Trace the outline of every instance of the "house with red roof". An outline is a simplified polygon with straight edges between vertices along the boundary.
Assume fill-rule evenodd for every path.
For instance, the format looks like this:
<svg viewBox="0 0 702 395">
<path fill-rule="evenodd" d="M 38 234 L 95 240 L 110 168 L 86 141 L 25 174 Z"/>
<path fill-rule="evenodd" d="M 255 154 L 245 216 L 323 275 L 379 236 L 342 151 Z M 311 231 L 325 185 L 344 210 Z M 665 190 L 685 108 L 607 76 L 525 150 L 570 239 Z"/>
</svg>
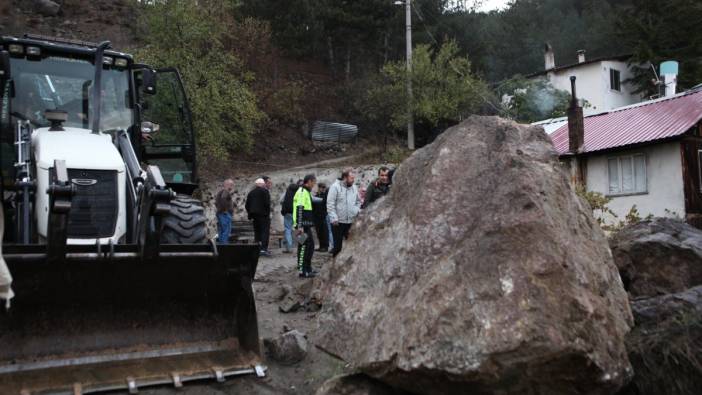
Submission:
<svg viewBox="0 0 702 395">
<path fill-rule="evenodd" d="M 568 124 L 562 126 L 550 135 L 555 148 L 562 160 L 567 163 L 573 179 L 583 185 L 589 191 L 599 192 L 612 199 L 608 206 L 618 217 L 603 218 L 611 224 L 623 219 L 634 205 L 641 216 L 677 216 L 698 227 L 702 227 L 702 87 L 663 98 L 639 103 L 584 117 L 580 108 L 579 117 L 576 110 L 577 104 L 571 104 Z M 573 95 L 575 99 L 574 83 L 573 79 Z"/>
</svg>

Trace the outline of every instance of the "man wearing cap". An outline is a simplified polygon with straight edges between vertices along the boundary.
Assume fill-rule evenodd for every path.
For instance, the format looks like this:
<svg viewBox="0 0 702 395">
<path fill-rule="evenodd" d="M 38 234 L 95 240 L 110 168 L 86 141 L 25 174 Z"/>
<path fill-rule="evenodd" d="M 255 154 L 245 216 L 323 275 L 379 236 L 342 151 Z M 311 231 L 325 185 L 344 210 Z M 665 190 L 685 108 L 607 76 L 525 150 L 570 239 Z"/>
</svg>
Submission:
<svg viewBox="0 0 702 395">
<path fill-rule="evenodd" d="M 260 244 L 260 254 L 264 256 L 270 256 L 268 249 L 270 222 L 270 194 L 266 186 L 264 178 L 260 178 L 255 181 L 255 187 L 248 193 L 245 206 L 249 219 L 253 221 L 255 241 Z"/>
<path fill-rule="evenodd" d="M 314 174 L 309 174 L 304 177 L 302 186 L 297 191 L 293 200 L 293 223 L 295 230 L 295 236 L 298 241 L 298 247 L 297 260 L 299 276 L 307 278 L 315 277 L 316 273 L 311 269 L 311 262 L 314 250 L 314 243 L 312 231 L 314 224 L 314 218 L 311 192 L 316 183 L 316 178 Z"/>
</svg>

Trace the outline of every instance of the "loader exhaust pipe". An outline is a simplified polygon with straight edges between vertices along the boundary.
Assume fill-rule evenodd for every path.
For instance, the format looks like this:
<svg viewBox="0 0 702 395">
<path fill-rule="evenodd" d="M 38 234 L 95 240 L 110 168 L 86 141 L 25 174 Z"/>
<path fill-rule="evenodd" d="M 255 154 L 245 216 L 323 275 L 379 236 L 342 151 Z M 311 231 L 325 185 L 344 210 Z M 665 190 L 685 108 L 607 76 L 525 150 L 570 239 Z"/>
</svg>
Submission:
<svg viewBox="0 0 702 395">
<path fill-rule="evenodd" d="M 95 54 L 95 73 L 93 87 L 93 114 L 92 133 L 99 134 L 100 128 L 101 100 L 101 78 L 103 65 L 104 51 L 112 45 L 109 41 L 103 41 L 97 46 Z"/>
</svg>

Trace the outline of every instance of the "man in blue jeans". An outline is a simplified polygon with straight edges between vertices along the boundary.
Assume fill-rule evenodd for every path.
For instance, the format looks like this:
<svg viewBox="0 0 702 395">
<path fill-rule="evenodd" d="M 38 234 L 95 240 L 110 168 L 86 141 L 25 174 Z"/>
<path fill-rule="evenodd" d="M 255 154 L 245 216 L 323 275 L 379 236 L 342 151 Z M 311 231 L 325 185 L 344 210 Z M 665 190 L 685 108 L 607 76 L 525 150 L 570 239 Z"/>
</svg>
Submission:
<svg viewBox="0 0 702 395">
<path fill-rule="evenodd" d="M 289 254 L 292 250 L 293 246 L 293 198 L 298 189 L 302 184 L 302 180 L 298 180 L 297 184 L 292 183 L 288 186 L 280 201 L 281 205 L 281 215 L 283 216 L 284 228 L 284 237 L 285 241 L 284 252 Z"/>
<path fill-rule="evenodd" d="M 223 182 L 223 188 L 215 195 L 215 205 L 217 212 L 218 236 L 218 243 L 223 244 L 228 244 L 231 232 L 233 209 L 232 195 L 231 195 L 234 188 L 234 183 L 232 179 L 228 179 Z"/>
</svg>

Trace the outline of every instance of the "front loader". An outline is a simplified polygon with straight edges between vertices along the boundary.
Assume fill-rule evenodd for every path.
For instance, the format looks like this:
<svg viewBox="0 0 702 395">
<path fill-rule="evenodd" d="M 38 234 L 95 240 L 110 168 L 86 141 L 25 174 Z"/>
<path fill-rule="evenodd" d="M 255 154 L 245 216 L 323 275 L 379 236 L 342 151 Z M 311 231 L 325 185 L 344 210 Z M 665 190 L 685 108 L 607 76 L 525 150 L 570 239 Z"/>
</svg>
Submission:
<svg viewBox="0 0 702 395">
<path fill-rule="evenodd" d="M 196 147 L 188 103 L 176 69 L 156 69 L 134 62 L 130 55 L 111 50 L 108 42 L 97 44 L 38 36 L 0 37 L 0 174 L 4 232 L 1 252 L 12 280 L 11 291 L 0 294 L 0 394 L 81 394 L 120 390 L 136 393 L 140 388 L 156 385 L 182 386 L 186 381 L 210 379 L 222 381 L 231 376 L 250 374 L 263 375 L 252 283 L 258 261 L 259 247 L 253 244 L 217 244 L 208 239 L 204 209 L 192 196 L 197 187 Z"/>
</svg>

